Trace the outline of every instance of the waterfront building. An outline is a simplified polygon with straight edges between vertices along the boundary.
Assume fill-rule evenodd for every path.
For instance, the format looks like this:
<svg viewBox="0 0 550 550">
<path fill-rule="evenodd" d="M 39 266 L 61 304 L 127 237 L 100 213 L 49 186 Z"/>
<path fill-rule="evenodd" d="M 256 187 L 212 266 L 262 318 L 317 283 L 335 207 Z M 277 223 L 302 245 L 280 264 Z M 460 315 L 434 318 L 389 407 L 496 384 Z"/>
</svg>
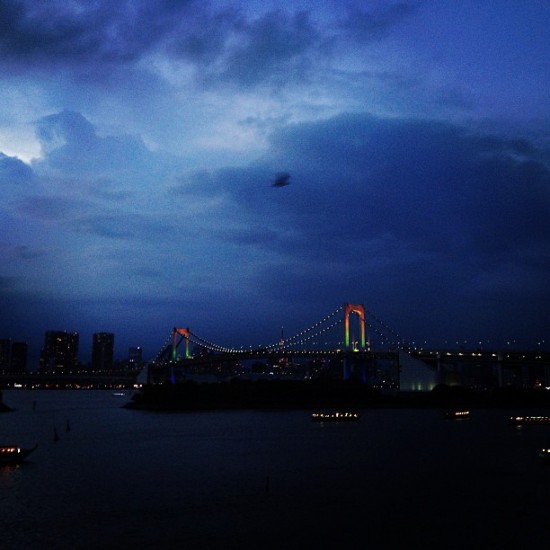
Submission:
<svg viewBox="0 0 550 550">
<path fill-rule="evenodd" d="M 12 342 L 11 339 L 0 339 L 0 372 L 7 373 L 13 373 L 22 372 L 26 371 L 28 346 L 26 342 Z"/>
<path fill-rule="evenodd" d="M 128 354 L 128 368 L 131 369 L 138 368 L 142 366 L 143 359 L 142 358 L 142 348 L 138 346 L 139 347 L 130 347 Z"/>
<path fill-rule="evenodd" d="M 27 364 L 28 346 L 27 342 L 13 342 L 11 348 L 10 372 L 17 373 L 25 372 L 27 369 Z"/>
<path fill-rule="evenodd" d="M 93 334 L 92 351 L 92 366 L 93 370 L 112 370 L 113 366 L 114 344 L 114 333 L 102 332 Z"/>
<path fill-rule="evenodd" d="M 10 366 L 11 346 L 11 340 L 4 338 L 0 340 L 0 371 L 8 371 Z"/>
<path fill-rule="evenodd" d="M 64 372 L 69 371 L 77 367 L 78 361 L 79 334 L 75 332 L 71 333 L 64 331 L 46 331 L 44 343 L 40 359 L 40 370 L 44 372 Z"/>
</svg>

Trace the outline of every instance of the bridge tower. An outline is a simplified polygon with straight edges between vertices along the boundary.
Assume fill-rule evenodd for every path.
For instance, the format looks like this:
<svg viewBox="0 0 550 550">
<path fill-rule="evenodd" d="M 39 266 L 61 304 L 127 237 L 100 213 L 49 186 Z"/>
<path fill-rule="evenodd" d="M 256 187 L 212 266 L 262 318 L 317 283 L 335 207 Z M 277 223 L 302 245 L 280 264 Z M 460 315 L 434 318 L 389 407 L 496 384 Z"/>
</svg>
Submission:
<svg viewBox="0 0 550 550">
<path fill-rule="evenodd" d="M 178 335 L 182 336 L 185 340 L 186 343 L 185 348 L 185 357 L 186 359 L 190 358 L 190 354 L 189 343 L 190 333 L 188 328 L 178 328 L 174 327 L 173 331 L 172 344 L 172 350 L 171 357 L 172 361 L 175 361 L 177 357 L 177 348 L 182 339 L 178 343 Z"/>
<path fill-rule="evenodd" d="M 363 305 L 358 305 L 346 303 L 344 304 L 345 318 L 345 350 L 350 350 L 354 346 L 350 346 L 350 322 L 349 318 L 351 313 L 355 313 L 359 316 L 360 330 L 360 346 L 363 351 L 366 346 L 365 317 L 365 311 Z"/>
<path fill-rule="evenodd" d="M 279 356 L 278 363 L 280 367 L 284 368 L 286 365 L 287 361 L 285 357 L 285 351 L 284 347 L 285 343 L 284 336 L 284 327 L 281 327 L 281 334 L 279 342 Z"/>
<path fill-rule="evenodd" d="M 360 337 L 360 349 L 365 351 L 366 343 L 365 318 L 365 311 L 363 305 L 344 303 L 345 320 L 345 333 L 344 337 L 345 341 L 345 351 L 358 351 L 350 340 L 350 314 L 353 313 L 359 315 Z M 358 366 L 349 354 L 345 355 L 343 367 L 344 367 L 343 374 L 344 381 L 350 379 L 354 370 L 360 367 L 361 377 L 361 381 L 366 382 L 366 365 L 362 364 Z"/>
</svg>

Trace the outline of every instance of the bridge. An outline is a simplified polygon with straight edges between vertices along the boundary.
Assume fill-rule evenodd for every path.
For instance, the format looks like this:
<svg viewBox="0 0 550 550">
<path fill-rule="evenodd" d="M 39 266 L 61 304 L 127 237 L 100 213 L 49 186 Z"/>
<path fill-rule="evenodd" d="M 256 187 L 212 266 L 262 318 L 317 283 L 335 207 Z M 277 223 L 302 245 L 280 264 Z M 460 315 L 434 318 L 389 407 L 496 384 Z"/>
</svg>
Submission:
<svg viewBox="0 0 550 550">
<path fill-rule="evenodd" d="M 418 348 L 408 343 L 399 334 L 361 304 L 345 303 L 307 328 L 285 339 L 282 331 L 279 339 L 264 346 L 234 347 L 214 343 L 188 328 L 174 327 L 154 360 L 140 373 L 133 371 L 91 372 L 85 369 L 72 373 L 0 373 L 0 387 L 54 388 L 59 387 L 92 388 L 131 388 L 136 383 L 173 381 L 197 378 L 208 381 L 244 376 L 269 378 L 274 377 L 302 379 L 331 376 L 345 379 L 358 378 L 374 387 L 405 390 L 430 390 L 438 384 L 457 385 L 480 388 L 495 388 L 505 386 L 550 388 L 550 353 L 545 351 L 453 350 L 434 350 Z"/>
<path fill-rule="evenodd" d="M 396 350 L 404 345 L 397 332 L 391 329 L 373 314 L 365 309 L 363 305 L 346 303 L 305 329 L 286 339 L 282 333 L 278 341 L 263 345 L 248 348 L 227 346 L 214 343 L 196 334 L 189 328 L 174 327 L 167 341 L 155 359 L 156 363 L 193 359 L 192 347 L 228 357 L 269 357 L 275 354 L 284 355 L 299 355 L 303 356 L 347 352 L 370 352 L 373 348 L 373 340 L 376 336 L 378 346 L 385 349 L 389 347 Z M 356 334 L 351 330 L 352 318 L 356 318 Z M 337 333 L 337 339 L 327 337 L 330 332 L 333 337 Z"/>
<path fill-rule="evenodd" d="M 170 377 L 175 380 L 177 370 L 183 369 L 188 373 L 204 373 L 219 365 L 241 363 L 247 361 L 265 361 L 277 370 L 271 374 L 289 374 L 292 367 L 296 368 L 296 362 L 304 359 L 340 362 L 343 369 L 343 378 L 350 378 L 358 368 L 362 370 L 361 378 L 366 379 L 366 370 L 373 367 L 374 362 L 392 360 L 396 364 L 398 351 L 403 345 L 398 333 L 390 328 L 375 315 L 360 304 L 345 303 L 308 327 L 289 337 L 285 337 L 282 330 L 279 340 L 264 345 L 245 347 L 233 347 L 215 343 L 197 334 L 188 327 L 174 327 L 163 346 L 152 363 L 151 370 L 158 373 L 157 379 L 162 378 L 163 369 L 170 368 Z"/>
<path fill-rule="evenodd" d="M 462 350 L 456 351 L 416 350 L 393 329 L 361 304 L 345 303 L 306 328 L 289 337 L 282 334 L 277 341 L 253 347 L 233 347 L 215 343 L 197 334 L 188 327 L 174 327 L 151 365 L 150 372 L 156 375 L 157 381 L 169 377 L 174 381 L 189 374 L 213 373 L 242 374 L 234 365 L 242 363 L 266 361 L 270 368 L 269 374 L 276 375 L 288 374 L 296 370 L 296 365 L 304 359 L 317 360 L 324 365 L 330 364 L 345 379 L 357 377 L 375 386 L 416 390 L 429 390 L 439 383 L 461 383 L 482 387 L 498 387 L 512 383 L 524 386 L 550 386 L 550 354 L 531 353 L 510 355 L 491 351 L 476 351 L 467 353 Z M 297 374 L 302 377 L 312 373 L 302 371 Z"/>
</svg>

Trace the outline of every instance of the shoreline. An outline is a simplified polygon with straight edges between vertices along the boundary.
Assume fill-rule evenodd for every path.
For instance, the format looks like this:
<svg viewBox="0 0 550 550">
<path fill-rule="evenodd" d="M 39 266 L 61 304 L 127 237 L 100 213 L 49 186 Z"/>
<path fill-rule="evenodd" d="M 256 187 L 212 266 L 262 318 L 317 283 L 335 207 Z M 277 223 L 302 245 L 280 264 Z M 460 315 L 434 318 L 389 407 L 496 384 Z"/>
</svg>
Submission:
<svg viewBox="0 0 550 550">
<path fill-rule="evenodd" d="M 229 382 L 209 383 L 186 382 L 173 384 L 147 385 L 137 392 L 122 408 L 136 410 L 163 411 L 242 410 L 338 409 L 393 408 L 437 408 L 442 409 L 465 408 L 550 408 L 550 390 L 506 387 L 495 390 L 475 390 L 463 387 L 438 385 L 431 392 L 395 392 L 391 395 L 356 381 L 321 380 L 309 381 L 254 381 L 234 380 Z"/>
</svg>

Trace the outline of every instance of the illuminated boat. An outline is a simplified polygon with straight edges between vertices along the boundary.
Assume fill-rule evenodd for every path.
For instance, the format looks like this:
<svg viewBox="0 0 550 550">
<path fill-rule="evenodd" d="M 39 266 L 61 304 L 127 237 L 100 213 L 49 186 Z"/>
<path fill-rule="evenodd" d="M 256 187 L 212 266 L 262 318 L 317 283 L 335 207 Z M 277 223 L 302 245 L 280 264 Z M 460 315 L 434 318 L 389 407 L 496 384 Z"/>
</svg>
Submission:
<svg viewBox="0 0 550 550">
<path fill-rule="evenodd" d="M 538 455 L 540 459 L 546 462 L 550 462 L 550 448 L 543 448 L 539 451 Z"/>
<path fill-rule="evenodd" d="M 355 412 L 333 412 L 331 413 L 325 412 L 312 413 L 312 420 L 318 422 L 342 422 L 359 421 L 359 414 Z"/>
<path fill-rule="evenodd" d="M 17 464 L 22 462 L 36 449 L 37 445 L 32 448 L 25 449 L 17 446 L 0 446 L 0 465 Z"/>
<path fill-rule="evenodd" d="M 445 417 L 449 419 L 460 419 L 469 418 L 470 416 L 470 411 L 464 410 L 460 410 L 456 411 L 449 411 L 445 413 Z"/>
<path fill-rule="evenodd" d="M 510 419 L 510 423 L 517 426 L 528 425 L 550 425 L 550 417 L 546 416 L 511 416 Z"/>
</svg>

